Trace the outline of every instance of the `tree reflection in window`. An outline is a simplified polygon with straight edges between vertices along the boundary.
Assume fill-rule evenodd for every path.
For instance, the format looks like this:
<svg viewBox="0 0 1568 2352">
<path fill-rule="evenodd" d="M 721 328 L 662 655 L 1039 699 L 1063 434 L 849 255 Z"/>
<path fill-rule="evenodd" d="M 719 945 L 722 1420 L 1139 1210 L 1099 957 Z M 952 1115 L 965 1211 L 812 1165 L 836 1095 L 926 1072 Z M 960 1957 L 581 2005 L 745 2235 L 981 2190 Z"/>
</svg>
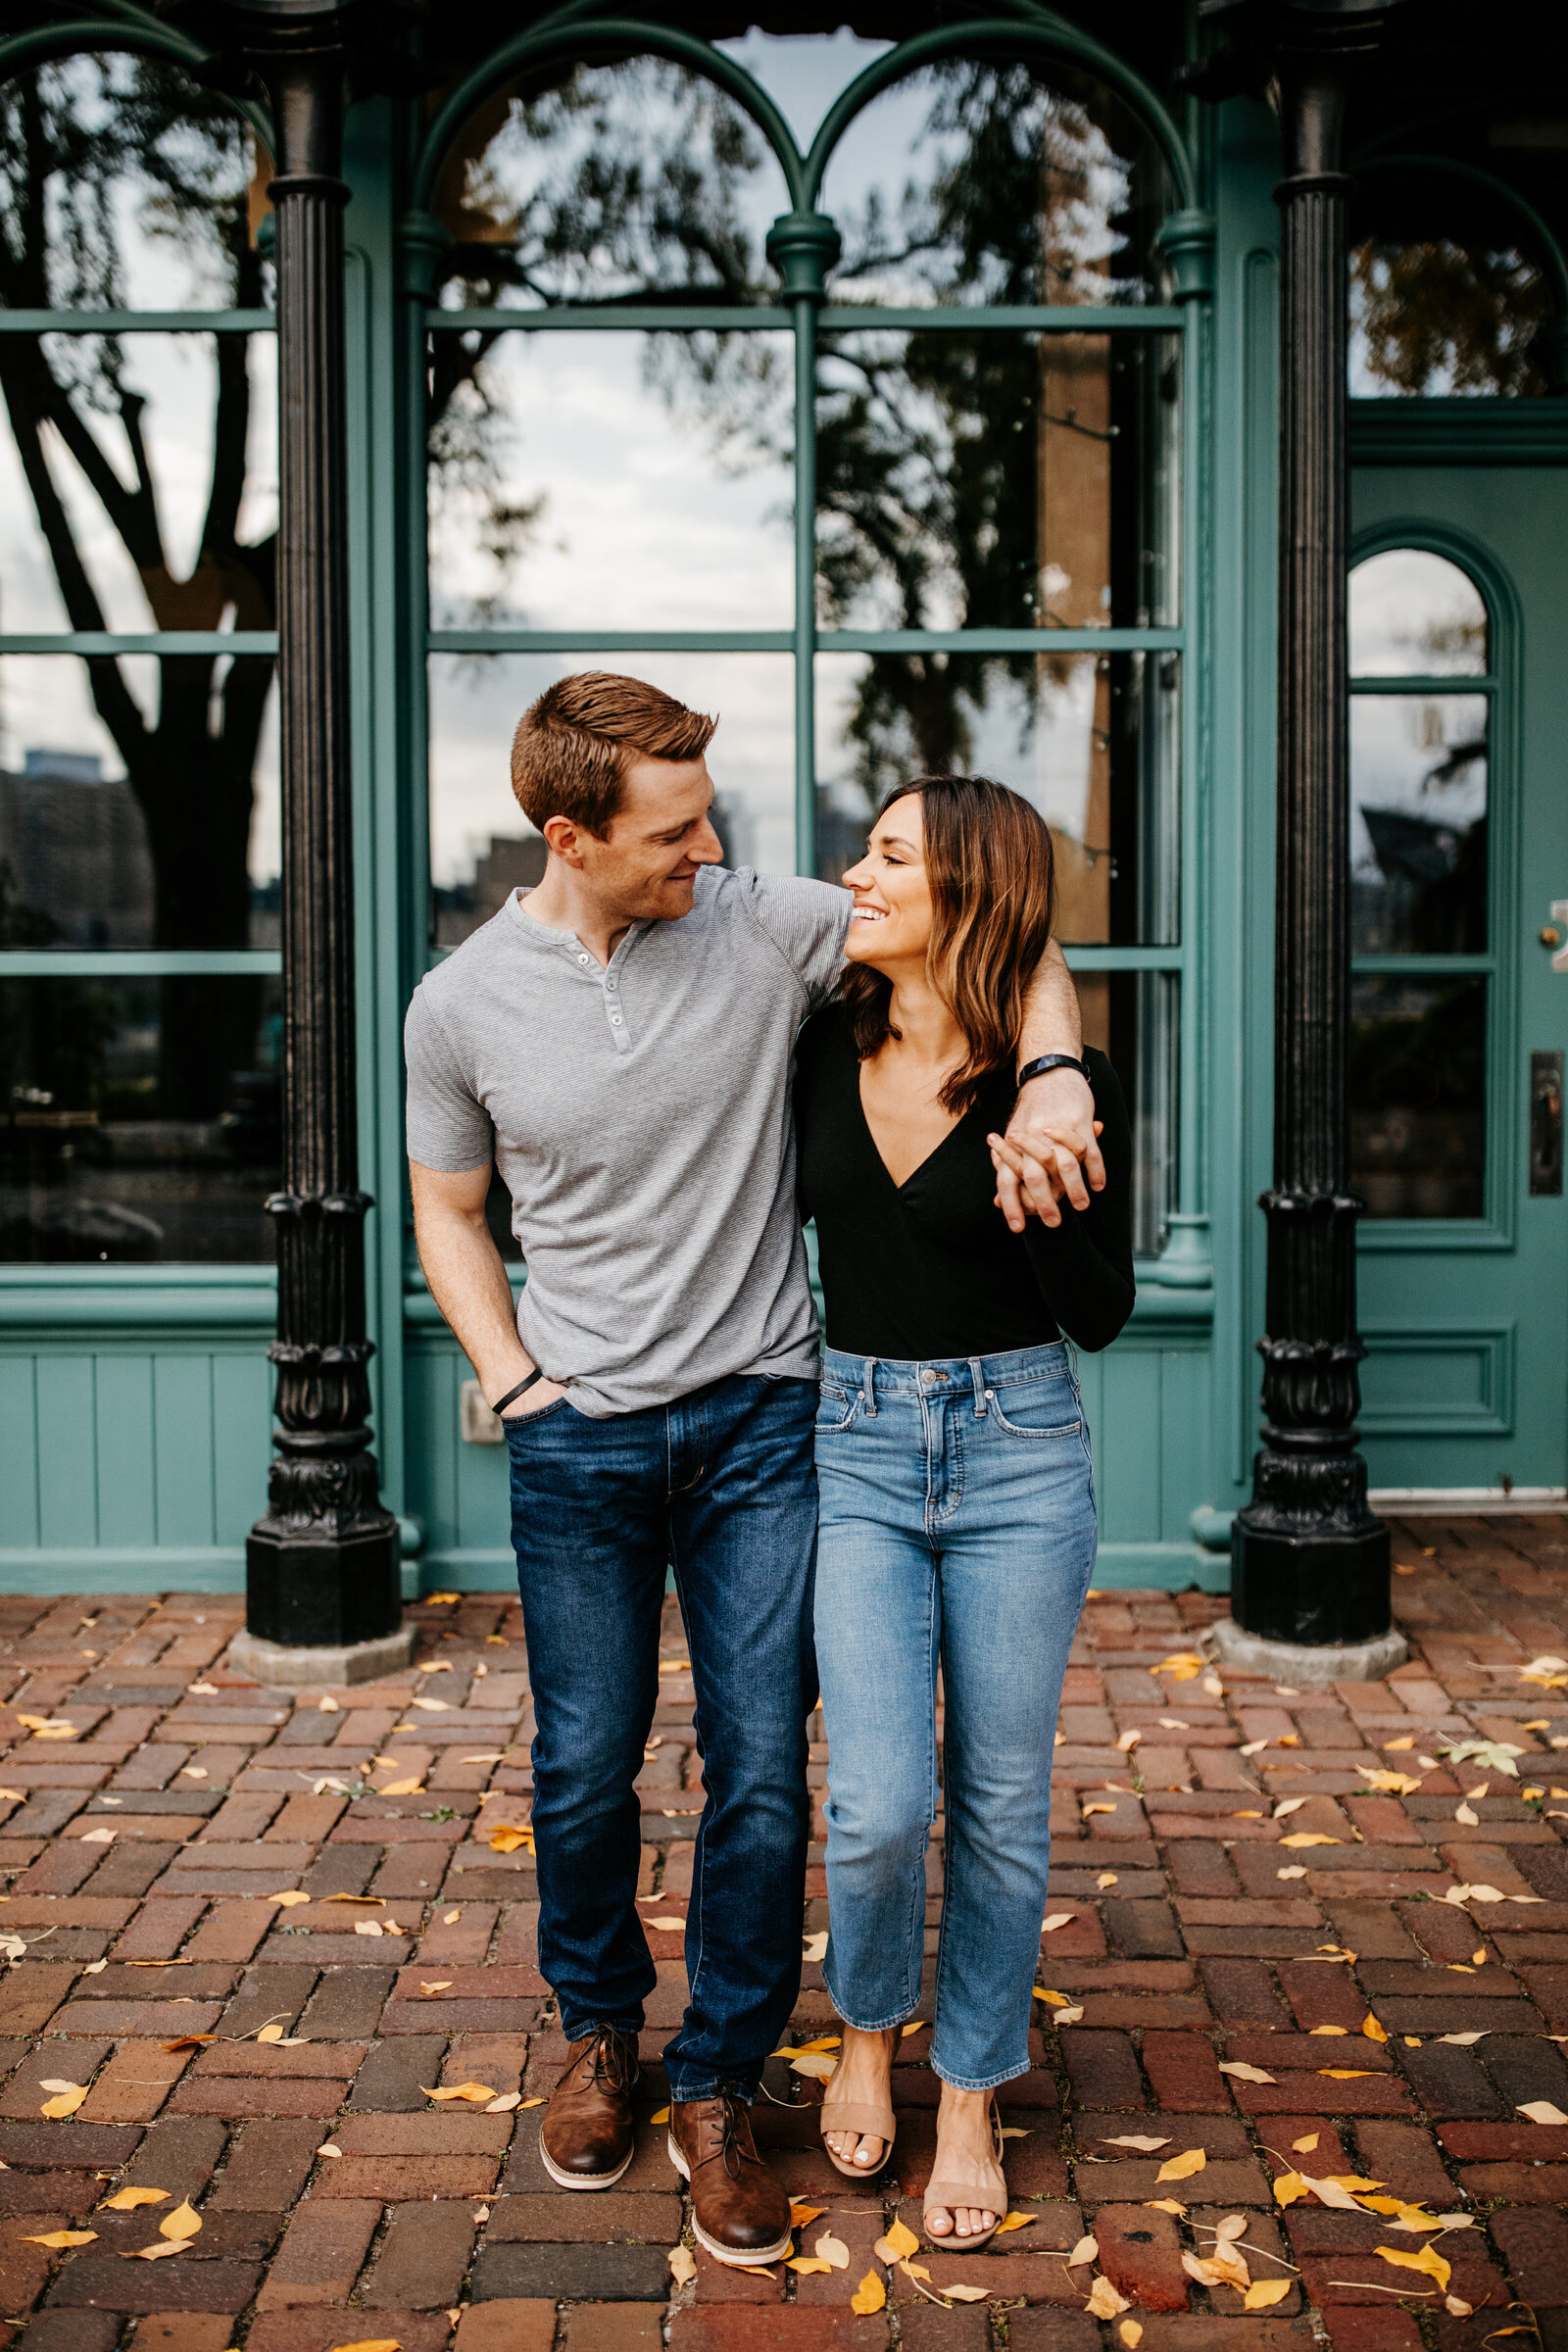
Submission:
<svg viewBox="0 0 1568 2352">
<path fill-rule="evenodd" d="M 1352 396 L 1538 396 L 1549 390 L 1538 337 L 1552 314 L 1549 290 L 1540 266 L 1513 241 L 1493 245 L 1437 235 L 1408 241 L 1376 235 L 1354 245 L 1350 257 L 1350 328 L 1349 390 Z"/>
<path fill-rule="evenodd" d="M 257 307 L 268 298 L 268 273 L 255 239 L 270 167 L 230 106 L 165 66 L 122 55 L 80 56 L 27 71 L 0 85 L 0 303 L 11 309 Z M 213 373 L 210 463 L 194 562 L 187 571 L 173 561 L 165 522 L 171 484 L 160 476 L 159 447 L 188 460 L 190 433 L 151 434 L 137 341 L 127 336 L 8 335 L 0 339 L 0 394 L 66 628 L 97 632 L 112 628 L 96 548 L 138 581 L 146 610 L 137 628 L 273 627 L 273 527 L 248 537 L 254 457 L 272 437 L 260 431 L 247 336 L 220 333 L 205 349 Z M 133 691 L 129 665 L 109 655 L 85 662 L 92 706 L 120 760 L 144 823 L 153 875 L 153 945 L 170 949 L 242 948 L 250 944 L 253 781 L 272 679 L 271 656 L 165 658 L 153 693 Z M 240 984 L 172 997 L 160 1031 L 158 1089 L 168 1116 L 202 1115 L 221 1073 L 250 1058 L 256 1009 Z"/>
</svg>

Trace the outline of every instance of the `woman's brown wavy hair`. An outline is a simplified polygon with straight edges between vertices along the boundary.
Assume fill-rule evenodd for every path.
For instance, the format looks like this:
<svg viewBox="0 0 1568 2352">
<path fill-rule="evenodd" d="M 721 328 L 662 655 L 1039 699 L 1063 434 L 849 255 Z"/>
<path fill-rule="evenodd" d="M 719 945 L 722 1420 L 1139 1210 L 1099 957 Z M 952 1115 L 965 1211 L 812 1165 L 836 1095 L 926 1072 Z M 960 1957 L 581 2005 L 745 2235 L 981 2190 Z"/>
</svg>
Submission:
<svg viewBox="0 0 1568 2352">
<path fill-rule="evenodd" d="M 1031 805 L 1012 789 L 984 776 L 919 776 L 890 791 L 877 812 L 878 822 L 900 799 L 920 797 L 926 869 L 934 907 L 926 976 L 964 1033 L 969 1053 L 940 1090 L 943 1106 L 958 1116 L 972 1108 L 988 1077 L 1012 1063 L 1021 1031 L 1025 995 L 1051 937 L 1054 910 L 1054 856 L 1049 828 Z M 847 970 L 841 985 L 859 1059 L 869 1058 L 895 1031 L 888 1016 L 893 984 L 878 970 L 858 963 Z"/>
</svg>

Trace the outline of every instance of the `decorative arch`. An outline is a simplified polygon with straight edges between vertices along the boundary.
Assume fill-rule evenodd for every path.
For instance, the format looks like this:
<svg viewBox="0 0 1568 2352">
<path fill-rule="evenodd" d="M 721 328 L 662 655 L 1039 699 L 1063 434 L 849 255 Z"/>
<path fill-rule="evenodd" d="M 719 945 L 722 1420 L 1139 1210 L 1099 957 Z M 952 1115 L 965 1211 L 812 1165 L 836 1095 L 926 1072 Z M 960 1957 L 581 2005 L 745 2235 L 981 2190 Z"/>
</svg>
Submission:
<svg viewBox="0 0 1568 2352">
<path fill-rule="evenodd" d="M 176 27 L 139 19 L 79 19 L 53 25 L 35 27 L 0 38 L 0 80 L 8 79 L 30 65 L 56 62 L 78 54 L 114 52 L 141 55 L 181 68 L 207 63 L 214 52 Z M 230 100 L 233 110 L 271 151 L 273 134 L 270 111 L 265 105 L 249 99 Z"/>
</svg>

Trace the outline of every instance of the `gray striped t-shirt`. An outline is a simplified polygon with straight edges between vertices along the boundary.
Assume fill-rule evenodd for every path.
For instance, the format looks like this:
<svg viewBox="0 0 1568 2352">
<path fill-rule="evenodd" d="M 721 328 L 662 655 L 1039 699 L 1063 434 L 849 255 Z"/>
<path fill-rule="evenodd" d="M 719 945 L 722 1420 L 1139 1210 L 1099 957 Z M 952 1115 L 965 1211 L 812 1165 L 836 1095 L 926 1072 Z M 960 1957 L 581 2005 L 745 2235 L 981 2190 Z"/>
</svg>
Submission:
<svg viewBox="0 0 1568 2352">
<path fill-rule="evenodd" d="M 794 1040 L 802 1020 L 831 995 L 842 965 L 851 896 L 835 885 L 703 866 L 684 918 L 634 923 L 606 969 L 572 935 L 532 922 L 520 893 L 418 984 L 406 1016 L 408 1155 L 432 1170 L 465 1171 L 494 1160 L 513 1199 L 513 1227 L 528 1265 L 517 1320 L 523 1347 L 586 1416 L 599 1418 L 665 1402 L 729 1374 L 816 1378 L 817 1334 L 796 1201 L 790 1091 Z"/>
</svg>

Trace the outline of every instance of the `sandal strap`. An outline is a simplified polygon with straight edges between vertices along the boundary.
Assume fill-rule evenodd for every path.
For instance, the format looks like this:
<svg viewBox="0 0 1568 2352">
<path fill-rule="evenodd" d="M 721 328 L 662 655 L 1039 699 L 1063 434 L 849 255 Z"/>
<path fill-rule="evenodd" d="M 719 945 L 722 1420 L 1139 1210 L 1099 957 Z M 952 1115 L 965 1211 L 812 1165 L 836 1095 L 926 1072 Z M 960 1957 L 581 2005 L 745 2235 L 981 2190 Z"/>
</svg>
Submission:
<svg viewBox="0 0 1568 2352">
<path fill-rule="evenodd" d="M 821 2132 L 848 2132 L 877 2136 L 890 2143 L 895 2135 L 896 2120 L 891 2105 L 884 2106 L 849 2101 L 834 2102 L 824 2099 L 820 2110 Z"/>
<path fill-rule="evenodd" d="M 992 2210 L 1004 2218 L 1007 2209 L 1007 2193 L 1004 2177 L 1000 2172 L 993 2172 L 989 2179 L 970 2178 L 964 2180 L 954 2177 L 932 2179 L 926 2187 L 922 2201 L 924 2210 L 942 2207 L 950 2211 L 956 2207 Z"/>
</svg>

